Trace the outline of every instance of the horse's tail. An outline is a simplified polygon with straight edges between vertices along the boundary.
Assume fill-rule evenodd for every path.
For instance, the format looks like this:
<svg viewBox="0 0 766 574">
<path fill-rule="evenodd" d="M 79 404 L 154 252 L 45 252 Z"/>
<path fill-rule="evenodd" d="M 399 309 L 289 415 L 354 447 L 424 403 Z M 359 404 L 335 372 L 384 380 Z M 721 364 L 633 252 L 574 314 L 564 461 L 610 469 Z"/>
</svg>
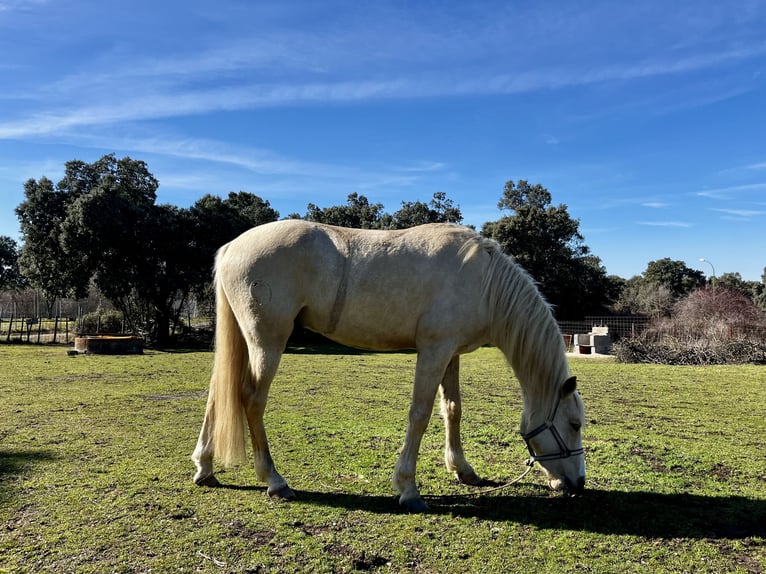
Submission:
<svg viewBox="0 0 766 574">
<path fill-rule="evenodd" d="M 219 250 L 216 260 L 215 283 L 216 301 L 215 356 L 211 379 L 210 398 L 214 405 L 213 412 L 214 419 L 213 436 L 215 454 L 224 465 L 230 465 L 245 459 L 245 416 L 242 398 L 242 390 L 250 383 L 251 377 L 247 345 L 222 283 L 220 267 L 220 263 L 226 247 Z"/>
</svg>

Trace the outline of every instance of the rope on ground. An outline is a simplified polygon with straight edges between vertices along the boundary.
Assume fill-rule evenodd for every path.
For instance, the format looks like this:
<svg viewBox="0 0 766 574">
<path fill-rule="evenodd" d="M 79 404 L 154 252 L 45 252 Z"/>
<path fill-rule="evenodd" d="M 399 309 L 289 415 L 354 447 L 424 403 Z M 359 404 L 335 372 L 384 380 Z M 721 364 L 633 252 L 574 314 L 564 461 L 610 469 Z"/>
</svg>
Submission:
<svg viewBox="0 0 766 574">
<path fill-rule="evenodd" d="M 532 469 L 532 465 L 528 465 L 527 469 L 518 477 L 504 484 L 490 489 L 477 492 L 470 493 L 469 496 L 480 496 L 498 491 L 509 487 L 521 481 Z"/>
</svg>

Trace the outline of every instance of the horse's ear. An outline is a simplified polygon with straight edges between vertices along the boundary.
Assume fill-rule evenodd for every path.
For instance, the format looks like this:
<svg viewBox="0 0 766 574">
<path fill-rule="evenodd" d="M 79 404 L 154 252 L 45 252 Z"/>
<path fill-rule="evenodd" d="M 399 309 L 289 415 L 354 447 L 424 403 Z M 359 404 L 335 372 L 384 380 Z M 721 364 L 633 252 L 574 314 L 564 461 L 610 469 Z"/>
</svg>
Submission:
<svg viewBox="0 0 766 574">
<path fill-rule="evenodd" d="M 572 394 L 576 389 L 576 376 L 572 376 L 567 379 L 564 383 L 561 388 L 560 394 L 562 398 L 564 398 Z"/>
</svg>

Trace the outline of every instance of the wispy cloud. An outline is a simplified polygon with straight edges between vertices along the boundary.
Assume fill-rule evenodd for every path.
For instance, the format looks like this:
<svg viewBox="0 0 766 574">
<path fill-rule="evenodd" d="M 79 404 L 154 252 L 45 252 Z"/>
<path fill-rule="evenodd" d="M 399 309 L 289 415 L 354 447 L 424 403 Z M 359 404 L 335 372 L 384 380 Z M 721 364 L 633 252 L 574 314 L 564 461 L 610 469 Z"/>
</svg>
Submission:
<svg viewBox="0 0 766 574">
<path fill-rule="evenodd" d="M 724 187 L 698 191 L 695 195 L 712 199 L 730 199 L 735 196 L 739 196 L 747 192 L 766 190 L 766 182 L 758 182 L 760 183 L 755 183 Z"/>
<path fill-rule="evenodd" d="M 762 215 L 766 215 L 766 211 L 760 210 L 736 209 L 714 208 L 712 211 L 723 213 L 732 216 L 734 216 L 739 219 L 744 219 L 748 220 L 754 217 Z"/>
<path fill-rule="evenodd" d="M 658 227 L 677 228 L 688 228 L 693 227 L 693 224 L 688 222 L 674 221 L 640 221 L 635 223 L 639 224 L 638 225 Z"/>
<path fill-rule="evenodd" d="M 713 68 L 766 54 L 766 41 L 725 46 L 706 46 L 706 50 L 685 54 L 681 52 L 643 55 L 616 54 L 610 61 L 582 57 L 582 63 L 562 65 L 546 55 L 531 63 L 515 56 L 501 62 L 489 59 L 484 67 L 472 66 L 474 60 L 492 53 L 516 54 L 517 50 L 488 21 L 453 38 L 408 24 L 403 29 L 401 42 L 380 42 L 375 51 L 358 49 L 377 38 L 388 38 L 392 29 L 404 24 L 405 20 L 393 20 L 376 27 L 368 39 L 359 28 L 328 38 L 317 34 L 284 30 L 243 38 L 230 38 L 197 53 L 133 60 L 128 67 L 122 60 L 98 62 L 98 68 L 75 72 L 24 92 L 27 108 L 0 122 L 0 139 L 25 138 L 57 133 L 67 129 L 204 114 L 211 112 L 313 104 L 327 104 L 388 99 L 520 94 L 689 73 Z M 552 146 L 560 142 L 558 137 L 544 133 L 543 140 Z M 22 6 L 28 2 L 0 0 L 0 6 Z M 567 47 L 542 45 L 541 52 L 556 51 Z M 419 46 L 417 57 L 403 46 Z M 71 101 L 84 101 L 81 106 L 71 106 Z M 728 93 L 709 101 L 732 96 Z"/>
<path fill-rule="evenodd" d="M 395 193 L 403 187 L 410 187 L 443 171 L 447 164 L 434 161 L 405 161 L 400 164 L 346 164 L 340 159 L 336 162 L 307 161 L 290 157 L 275 151 L 202 138 L 184 138 L 165 133 L 147 137 L 117 137 L 111 134 L 105 135 L 90 135 L 69 134 L 70 142 L 81 147 L 124 150 L 132 154 L 150 154 L 181 161 L 184 167 L 172 167 L 158 177 L 164 190 L 169 187 L 202 190 L 221 189 L 226 178 L 256 184 L 260 193 L 268 187 L 272 196 L 283 196 L 298 193 L 308 187 L 324 187 L 336 190 L 344 189 L 349 191 L 371 190 Z M 250 172 L 251 176 L 232 175 L 240 170 Z M 189 166 L 188 161 L 192 166 L 205 165 L 204 170 Z"/>
<path fill-rule="evenodd" d="M 647 202 L 640 204 L 644 207 L 659 209 L 669 207 L 670 204 L 669 204 L 665 202 L 653 201 L 651 202 Z"/>
<path fill-rule="evenodd" d="M 395 168 L 396 170 L 404 172 L 432 172 L 441 171 L 446 168 L 446 164 L 442 162 L 430 161 L 416 161 L 409 164 L 403 165 Z"/>
<path fill-rule="evenodd" d="M 111 103 L 79 108 L 36 113 L 24 119 L 0 123 L 0 138 L 7 139 L 39 136 L 85 126 L 101 126 L 119 123 L 204 114 L 212 112 L 263 108 L 293 104 L 354 102 L 374 98 L 394 97 L 402 91 L 402 85 L 398 83 L 363 82 L 359 83 L 313 84 L 294 86 L 251 86 L 159 94 L 150 94 L 122 100 L 117 95 Z"/>
<path fill-rule="evenodd" d="M 0 13 L 26 10 L 47 4 L 49 0 L 0 0 Z"/>
</svg>

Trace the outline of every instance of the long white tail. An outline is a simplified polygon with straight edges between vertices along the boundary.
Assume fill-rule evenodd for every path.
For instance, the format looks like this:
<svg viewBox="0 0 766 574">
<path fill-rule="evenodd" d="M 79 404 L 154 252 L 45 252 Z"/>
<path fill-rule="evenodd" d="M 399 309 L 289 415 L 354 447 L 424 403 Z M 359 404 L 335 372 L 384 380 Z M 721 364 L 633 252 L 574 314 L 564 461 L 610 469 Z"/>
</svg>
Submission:
<svg viewBox="0 0 766 574">
<path fill-rule="evenodd" d="M 242 391 L 251 381 L 251 375 L 247 345 L 221 282 L 220 273 L 216 268 L 215 280 L 216 296 L 216 306 L 215 355 L 211 379 L 210 396 L 214 406 L 214 419 L 213 436 L 215 456 L 227 466 L 245 459 L 245 416 L 242 398 Z M 218 255 L 218 261 L 224 252 L 223 248 Z"/>
</svg>

